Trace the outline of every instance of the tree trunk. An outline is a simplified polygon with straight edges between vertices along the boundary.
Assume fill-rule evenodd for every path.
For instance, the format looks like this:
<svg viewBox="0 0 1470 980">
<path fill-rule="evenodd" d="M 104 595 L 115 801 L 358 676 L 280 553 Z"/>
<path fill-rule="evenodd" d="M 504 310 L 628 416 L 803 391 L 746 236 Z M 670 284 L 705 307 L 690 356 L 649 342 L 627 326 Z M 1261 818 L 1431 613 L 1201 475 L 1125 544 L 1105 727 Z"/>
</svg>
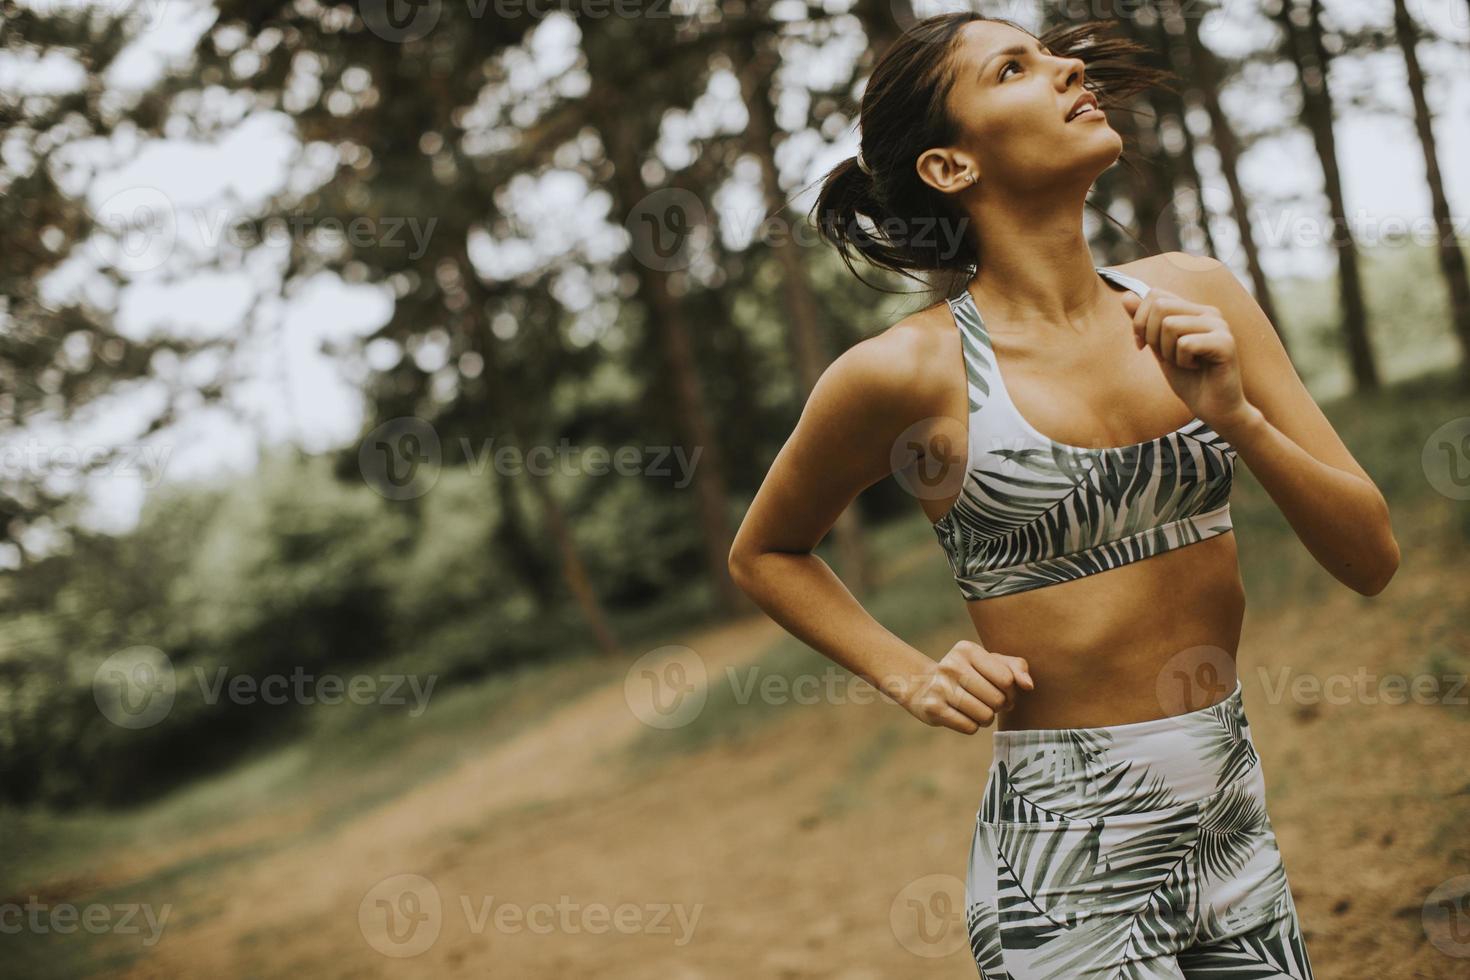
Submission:
<svg viewBox="0 0 1470 980">
<path fill-rule="evenodd" d="M 1302 119 L 1312 136 L 1321 165 L 1334 233 L 1331 239 L 1338 262 L 1339 299 L 1351 371 L 1358 391 L 1373 391 L 1379 386 L 1378 373 L 1370 342 L 1355 240 L 1348 225 L 1335 144 L 1332 101 L 1328 85 L 1329 56 L 1321 39 L 1320 0 L 1306 0 L 1304 7 L 1295 0 L 1284 0 L 1279 11 L 1273 15 L 1285 32 L 1287 53 L 1295 68 L 1302 100 Z M 1305 9 L 1307 24 L 1300 27 L 1293 18 L 1293 11 Z"/>
<path fill-rule="evenodd" d="M 1129 175 L 1129 190 L 1127 197 L 1134 209 L 1133 225 L 1145 254 L 1154 254 L 1174 248 L 1182 239 L 1172 203 L 1177 181 L 1175 164 L 1163 147 L 1158 130 L 1160 103 L 1151 92 L 1147 97 L 1108 116 L 1130 151 L 1126 168 Z M 1152 46 L 1154 42 L 1140 26 L 1135 17 L 1123 17 L 1116 23 L 1125 35 L 1141 44 Z M 1143 105 L 1149 106 L 1147 114 L 1140 111 Z"/>
<path fill-rule="evenodd" d="M 505 555 L 507 563 L 527 585 L 539 611 L 549 613 L 555 601 L 553 576 L 547 566 L 544 553 L 527 535 L 528 522 L 511 477 L 501 472 L 492 465 L 490 469 L 496 485 L 496 493 L 504 512 L 490 536 L 490 546 Z"/>
<path fill-rule="evenodd" d="M 1136 147 L 1138 152 L 1132 155 L 1134 165 L 1127 168 L 1129 176 L 1127 197 L 1134 209 L 1133 225 L 1145 255 L 1168 250 L 1166 243 L 1179 241 L 1180 236 L 1170 200 L 1172 174 L 1165 155 L 1160 152 L 1159 141 L 1151 123 L 1151 116 L 1143 122 L 1132 112 L 1117 113 L 1120 132 L 1126 145 Z"/>
<path fill-rule="evenodd" d="M 804 220 L 786 207 L 775 159 L 774 140 L 778 127 L 767 89 L 780 58 L 773 45 L 760 49 L 763 40 L 752 34 L 743 39 L 745 68 L 741 74 L 742 89 L 749 116 L 746 144 L 761 163 L 766 215 L 790 222 L 769 246 L 781 268 L 784 315 L 803 401 L 808 397 L 831 359 L 819 325 L 822 315 L 812 289 L 800 248 L 795 239 L 796 222 Z M 869 591 L 873 584 L 862 535 L 861 518 L 855 501 L 838 516 L 831 531 L 841 577 L 856 596 Z"/>
<path fill-rule="evenodd" d="M 1211 121 L 1212 141 L 1220 157 L 1220 166 L 1230 194 L 1233 218 L 1237 227 L 1255 299 L 1277 332 L 1283 346 L 1289 349 L 1274 303 L 1274 298 L 1262 265 L 1249 210 L 1249 201 L 1239 178 L 1240 142 L 1219 98 L 1221 72 L 1215 55 L 1202 41 L 1197 17 L 1185 15 L 1179 8 L 1179 0 L 1170 0 L 1169 14 L 1181 22 L 1199 94 Z"/>
<path fill-rule="evenodd" d="M 666 272 L 637 257 L 653 253 L 636 243 L 631 267 L 638 280 L 651 322 L 662 349 L 679 412 L 676 422 L 686 447 L 701 452 L 693 479 L 707 569 L 718 607 L 729 613 L 745 611 L 750 604 L 728 573 L 728 558 L 733 539 L 726 513 L 727 491 L 722 456 L 703 396 L 688 325 L 680 305 L 670 291 Z M 613 187 L 618 211 L 628 215 L 650 192 L 641 175 L 641 158 L 630 127 L 613 123 L 601 131 L 614 168 Z M 631 222 L 634 234 L 660 234 L 639 222 Z"/>
<path fill-rule="evenodd" d="M 604 655 L 615 656 L 620 652 L 615 635 L 590 579 L 563 509 L 543 481 L 535 475 L 526 475 L 526 483 L 537 502 L 546 531 L 557 554 L 560 573 L 593 637 L 598 648 Z M 465 255 L 461 261 L 472 297 L 466 309 L 473 341 L 484 360 L 487 391 L 493 409 L 506 428 L 511 443 L 522 453 L 527 445 L 526 434 L 510 374 L 502 367 L 496 347 L 497 341 L 490 331 L 484 315 L 484 297 L 476 285 L 478 281 L 473 265 Z"/>
<path fill-rule="evenodd" d="M 1418 29 L 1403 0 L 1394 0 L 1395 33 L 1406 64 L 1408 86 L 1413 99 L 1415 126 L 1425 161 L 1426 177 L 1431 196 L 1432 210 L 1437 231 L 1437 256 L 1450 300 L 1451 321 L 1462 348 L 1461 380 L 1470 385 L 1470 279 L 1467 274 L 1464 256 L 1455 236 L 1451 211 L 1445 194 L 1437 157 L 1437 151 L 1430 110 L 1424 93 L 1424 77 L 1417 56 Z"/>
<path fill-rule="evenodd" d="M 1203 237 L 1205 250 L 1208 255 L 1218 258 L 1218 252 L 1210 225 L 1208 208 L 1205 199 L 1203 180 L 1199 171 L 1196 154 L 1197 145 L 1194 135 L 1187 124 L 1188 104 L 1188 87 L 1182 94 L 1159 88 L 1157 95 L 1163 106 L 1177 121 L 1184 145 L 1179 156 L 1178 168 L 1193 188 L 1196 196 L 1195 217 Z M 1164 21 L 1161 16 L 1153 29 L 1154 44 L 1166 54 L 1169 66 L 1176 74 L 1187 79 L 1186 57 L 1178 40 L 1164 29 Z"/>
</svg>

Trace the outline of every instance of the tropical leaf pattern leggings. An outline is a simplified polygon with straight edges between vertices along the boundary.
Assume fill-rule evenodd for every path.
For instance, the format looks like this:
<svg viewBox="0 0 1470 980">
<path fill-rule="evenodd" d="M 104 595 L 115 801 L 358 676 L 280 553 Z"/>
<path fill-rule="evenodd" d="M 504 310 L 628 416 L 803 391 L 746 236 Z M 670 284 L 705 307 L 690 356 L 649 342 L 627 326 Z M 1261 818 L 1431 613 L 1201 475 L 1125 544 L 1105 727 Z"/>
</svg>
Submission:
<svg viewBox="0 0 1470 980">
<path fill-rule="evenodd" d="M 1137 978 L 1289 978 L 1309 980 L 1313 977 L 1286 874 L 1266 809 L 1264 776 L 1246 721 L 1238 680 L 1231 696 L 1205 709 L 1139 723 L 1094 728 L 994 731 L 995 754 L 975 826 L 966 880 L 966 919 L 973 955 L 983 980 L 1133 980 Z"/>
</svg>

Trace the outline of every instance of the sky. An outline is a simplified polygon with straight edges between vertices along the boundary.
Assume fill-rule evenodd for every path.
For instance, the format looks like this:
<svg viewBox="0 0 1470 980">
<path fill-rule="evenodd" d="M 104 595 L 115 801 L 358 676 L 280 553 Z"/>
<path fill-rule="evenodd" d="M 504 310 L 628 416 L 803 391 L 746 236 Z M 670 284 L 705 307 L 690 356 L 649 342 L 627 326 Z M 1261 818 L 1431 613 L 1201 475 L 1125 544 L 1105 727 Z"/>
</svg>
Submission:
<svg viewBox="0 0 1470 980">
<path fill-rule="evenodd" d="M 125 336 L 241 337 L 238 357 L 160 358 L 150 380 L 112 393 L 64 424 L 45 416 L 0 437 L 0 468 L 33 468 L 57 489 L 77 485 L 77 457 L 100 447 L 126 445 L 125 460 L 88 480 L 84 524 L 120 533 L 134 525 L 145 494 L 161 481 L 249 473 L 261 445 L 294 442 L 315 453 L 348 444 L 362 433 L 361 380 L 409 355 L 438 380 L 457 371 L 444 357 L 442 336 L 408 352 L 387 341 L 365 342 L 391 315 L 394 287 L 388 283 L 350 283 L 323 273 L 279 296 L 286 235 L 246 247 L 221 234 L 231 218 L 256 213 L 281 191 L 303 192 L 325 181 L 337 159 L 333 146 L 302 146 L 286 113 L 255 109 L 242 97 L 214 89 L 181 102 L 180 109 L 210 124 L 213 140 L 192 139 L 180 119 L 156 142 L 122 130 L 109 142 L 80 138 L 60 152 L 64 186 L 110 223 L 144 212 L 160 223 L 143 239 L 98 237 L 68 258 L 40 283 L 43 295 L 58 303 L 81 296 L 115 309 L 117 330 Z M 1393 222 L 1427 222 L 1430 208 L 1399 55 L 1390 51 L 1367 58 L 1337 61 L 1332 79 L 1334 95 L 1363 94 L 1389 111 L 1347 110 L 1336 127 L 1342 172 L 1354 230 L 1369 241 Z M 574 247 L 590 257 L 615 255 L 621 239 L 604 195 L 554 160 L 551 171 L 518 179 L 507 196 L 525 238 L 474 241 L 471 254 L 484 275 L 506 278 Z M 131 13 L 139 30 L 107 77 L 108 97 L 123 104 L 187 58 L 218 17 L 208 0 L 21 0 L 26 7 L 57 11 L 87 6 Z M 520 125 L 556 96 L 575 97 L 589 82 L 575 66 L 579 32 L 567 17 L 552 13 L 521 48 L 505 54 L 511 83 L 485 96 L 470 118 L 496 119 L 499 105 Z M 1421 44 L 1447 193 L 1462 227 L 1470 213 L 1470 48 Z M 1256 225 L 1269 275 L 1326 275 L 1333 263 L 1319 236 L 1320 207 L 1307 203 L 1267 213 Z M 1307 133 L 1295 129 L 1252 147 L 1241 165 L 1246 191 L 1275 199 L 1311 193 L 1321 184 Z M 744 126 L 734 76 L 718 71 L 691 111 L 670 115 L 656 151 L 671 170 L 688 164 L 698 140 Z M 788 213 L 807 213 L 821 173 L 857 150 L 856 135 L 851 125 L 838 133 L 796 133 L 777 156 L 788 189 L 807 186 Z M 797 45 L 782 72 L 781 119 L 805 119 L 804 86 L 823 85 L 860 53 L 861 39 L 848 36 L 819 49 Z M 1225 106 L 1239 129 L 1249 133 L 1279 124 L 1288 110 L 1289 66 L 1273 65 L 1254 68 L 1244 84 L 1223 94 Z M 38 60 L 0 51 L 0 91 L 36 95 L 70 91 L 84 79 L 79 65 L 60 53 Z M 1203 23 L 1207 43 L 1225 55 L 1254 49 L 1273 35 L 1253 3 L 1228 0 Z M 142 443 L 135 438 L 170 386 L 182 391 L 225 378 L 229 410 L 185 398 L 186 413 L 174 428 Z M 758 209 L 758 172 L 745 160 L 711 207 L 721 219 L 728 245 Z M 1470 5 L 1461 0 L 1409 0 L 1418 21 L 1461 43 L 1470 41 Z M 364 95 L 362 77 L 348 90 L 323 94 L 306 57 L 294 72 L 287 104 L 302 105 L 323 97 L 345 106 Z M 1343 23 L 1389 22 L 1390 0 L 1328 0 L 1327 9 Z M 1217 212 L 1229 206 L 1212 150 L 1200 153 L 1208 205 Z M 586 285 L 570 280 L 558 298 L 596 320 Z M 10 168 L 26 167 L 29 154 L 14 134 L 0 138 L 0 156 Z M 1030 3 L 982 4 L 981 9 L 1033 24 Z M 116 293 L 94 270 L 104 262 L 126 271 L 129 285 Z M 231 256 L 228 269 L 179 274 L 217 253 Z M 492 146 L 497 135 L 489 124 L 472 134 L 481 146 Z M 546 219 L 569 212 L 602 219 L 573 223 Z M 410 249 L 429 228 L 399 231 Z M 247 74 L 256 55 L 243 48 L 235 56 Z M 44 527 L 26 544 L 46 551 Z M 14 563 L 15 553 L 0 553 L 0 565 Z"/>
</svg>

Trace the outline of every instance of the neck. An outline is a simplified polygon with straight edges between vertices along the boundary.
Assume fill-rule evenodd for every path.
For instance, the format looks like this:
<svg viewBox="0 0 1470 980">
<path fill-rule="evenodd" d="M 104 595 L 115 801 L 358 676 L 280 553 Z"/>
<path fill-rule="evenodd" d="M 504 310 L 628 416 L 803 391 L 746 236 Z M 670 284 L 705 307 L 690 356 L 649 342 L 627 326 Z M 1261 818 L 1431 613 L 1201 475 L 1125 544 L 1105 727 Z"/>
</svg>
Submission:
<svg viewBox="0 0 1470 980">
<path fill-rule="evenodd" d="M 987 310 L 997 317 L 1015 323 L 1038 323 L 1065 326 L 1093 310 L 1102 296 L 1101 283 L 1083 230 L 1081 217 L 1087 188 L 1045 195 L 1002 189 L 986 194 L 984 185 L 977 187 L 966 207 L 979 237 L 979 268 L 970 286 L 976 295 L 985 298 Z"/>
</svg>

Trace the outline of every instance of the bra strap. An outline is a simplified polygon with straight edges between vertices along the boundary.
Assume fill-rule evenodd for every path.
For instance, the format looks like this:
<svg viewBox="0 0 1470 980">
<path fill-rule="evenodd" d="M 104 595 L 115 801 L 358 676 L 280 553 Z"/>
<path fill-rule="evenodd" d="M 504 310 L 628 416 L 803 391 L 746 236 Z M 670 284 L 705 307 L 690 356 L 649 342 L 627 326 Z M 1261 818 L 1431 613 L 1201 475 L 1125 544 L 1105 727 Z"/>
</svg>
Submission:
<svg viewBox="0 0 1470 980">
<path fill-rule="evenodd" d="M 995 370 L 995 364 L 991 342 L 979 311 L 968 290 L 964 289 L 955 297 L 947 301 L 960 335 L 964 367 L 966 375 L 969 412 L 973 415 L 983 406 L 991 393 L 992 385 L 990 380 Z"/>
<path fill-rule="evenodd" d="M 1097 267 L 1098 272 L 1138 294 L 1141 300 L 1146 296 L 1150 287 L 1141 280 L 1131 275 L 1123 273 L 1109 267 Z"/>
</svg>

